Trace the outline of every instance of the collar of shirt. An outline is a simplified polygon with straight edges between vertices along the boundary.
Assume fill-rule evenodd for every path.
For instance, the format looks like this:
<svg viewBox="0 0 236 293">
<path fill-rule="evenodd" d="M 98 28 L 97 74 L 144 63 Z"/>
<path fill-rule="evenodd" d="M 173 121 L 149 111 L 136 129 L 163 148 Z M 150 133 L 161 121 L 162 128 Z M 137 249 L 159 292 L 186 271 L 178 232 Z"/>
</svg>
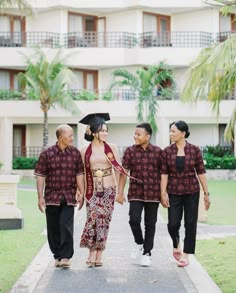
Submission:
<svg viewBox="0 0 236 293">
<path fill-rule="evenodd" d="M 57 153 L 70 153 L 71 151 L 71 147 L 66 147 L 63 152 L 59 146 L 58 147 L 58 142 L 56 142 L 56 145 L 55 143 Z"/>
<path fill-rule="evenodd" d="M 178 149 L 176 143 L 173 143 L 171 146 L 176 152 L 177 154 Z M 186 140 L 186 144 L 184 148 L 184 149 L 188 150 L 190 145 L 189 144 Z"/>
<path fill-rule="evenodd" d="M 154 148 L 152 144 L 149 143 L 146 149 L 143 148 L 139 145 L 134 145 L 134 146 L 137 150 L 146 151 L 146 150 L 152 152 Z"/>
</svg>

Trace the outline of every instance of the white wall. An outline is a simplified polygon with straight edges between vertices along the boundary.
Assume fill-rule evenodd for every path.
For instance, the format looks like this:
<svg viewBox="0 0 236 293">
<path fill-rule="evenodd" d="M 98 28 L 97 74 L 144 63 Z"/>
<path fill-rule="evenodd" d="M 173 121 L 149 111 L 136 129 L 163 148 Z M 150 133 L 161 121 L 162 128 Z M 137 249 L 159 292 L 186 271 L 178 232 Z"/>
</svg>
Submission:
<svg viewBox="0 0 236 293">
<path fill-rule="evenodd" d="M 218 127 L 217 125 L 203 124 L 189 124 L 190 135 L 188 139 L 189 142 L 195 144 L 199 146 L 214 145 L 218 144 L 219 140 Z"/>
<path fill-rule="evenodd" d="M 109 14 L 106 17 L 106 28 L 107 32 L 129 32 L 136 33 L 137 29 L 137 18 L 140 13 L 136 10 L 129 10 L 128 7 L 126 11 L 125 11 Z"/>
<path fill-rule="evenodd" d="M 215 32 L 219 30 L 219 16 L 218 18 L 219 13 L 218 11 L 212 8 L 207 9 L 203 10 L 198 10 L 194 12 L 183 13 L 174 15 L 172 15 L 171 20 L 171 30 L 174 31 L 192 31 Z"/>
<path fill-rule="evenodd" d="M 62 15 L 67 13 L 66 11 L 62 11 L 57 9 L 54 10 L 52 10 L 41 13 L 36 13 L 31 16 L 27 17 L 26 26 L 26 32 L 34 32 L 32 31 L 39 32 L 55 32 L 60 33 L 62 25 L 67 28 L 67 22 L 65 22 L 65 18 L 62 24 Z"/>
</svg>

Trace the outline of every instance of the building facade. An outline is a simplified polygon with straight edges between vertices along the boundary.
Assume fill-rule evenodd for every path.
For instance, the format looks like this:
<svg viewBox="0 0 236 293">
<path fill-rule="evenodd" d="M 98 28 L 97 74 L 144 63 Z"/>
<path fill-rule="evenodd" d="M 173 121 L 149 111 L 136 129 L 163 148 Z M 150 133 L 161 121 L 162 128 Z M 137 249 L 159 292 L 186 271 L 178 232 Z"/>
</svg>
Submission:
<svg viewBox="0 0 236 293">
<path fill-rule="evenodd" d="M 56 141 L 55 130 L 59 124 L 68 123 L 75 129 L 75 145 L 80 148 L 85 142 L 83 138 L 84 126 L 77 124 L 82 117 L 91 112 L 109 112 L 111 117 L 109 124 L 109 141 L 116 143 L 121 149 L 133 143 L 134 128 L 137 123 L 137 97 L 130 89 L 117 88 L 112 91 L 113 100 L 107 101 L 103 99 L 110 85 L 112 71 L 117 68 L 125 68 L 134 73 L 139 68 L 155 64 L 164 61 L 173 68 L 176 84 L 176 92 L 170 100 L 162 100 L 156 92 L 159 107 L 156 119 L 158 131 L 151 140 L 162 147 L 169 145 L 169 126 L 171 122 L 181 119 L 186 121 L 190 126 L 191 135 L 189 141 L 202 147 L 209 145 L 233 146 L 224 141 L 223 132 L 236 101 L 234 95 L 220 104 L 220 115 L 217 119 L 208 102 L 202 101 L 195 104 L 185 104 L 180 101 L 181 93 L 186 81 L 189 66 L 203 49 L 223 41 L 236 31 L 236 25 L 233 20 L 236 10 L 227 16 L 220 15 L 219 7 L 207 5 L 200 0 L 125 0 L 82 0 L 32 0 L 28 2 L 33 6 L 33 13 L 20 15 L 18 10 L 13 8 L 5 11 L 0 18 L 0 161 L 4 164 L 0 172 L 12 172 L 12 157 L 21 156 L 37 156 L 42 146 L 42 132 L 43 115 L 38 101 L 30 101 L 21 96 L 16 75 L 26 69 L 26 57 L 33 54 L 35 45 L 42 47 L 50 60 L 60 48 L 66 56 L 65 62 L 74 71 L 76 78 L 68 88 L 76 95 L 93 95 L 94 101 L 76 100 L 79 115 L 75 116 L 64 110 L 57 108 L 49 111 L 49 145 Z"/>
</svg>

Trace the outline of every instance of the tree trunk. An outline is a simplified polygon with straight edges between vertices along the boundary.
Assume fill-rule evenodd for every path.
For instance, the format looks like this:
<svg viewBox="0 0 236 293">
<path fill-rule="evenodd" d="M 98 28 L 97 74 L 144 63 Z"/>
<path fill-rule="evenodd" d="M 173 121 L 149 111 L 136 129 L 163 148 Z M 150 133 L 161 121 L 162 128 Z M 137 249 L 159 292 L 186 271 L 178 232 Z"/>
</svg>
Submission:
<svg viewBox="0 0 236 293">
<path fill-rule="evenodd" d="M 48 114 L 46 110 L 44 113 L 43 133 L 43 149 L 46 149 L 48 146 Z"/>
</svg>

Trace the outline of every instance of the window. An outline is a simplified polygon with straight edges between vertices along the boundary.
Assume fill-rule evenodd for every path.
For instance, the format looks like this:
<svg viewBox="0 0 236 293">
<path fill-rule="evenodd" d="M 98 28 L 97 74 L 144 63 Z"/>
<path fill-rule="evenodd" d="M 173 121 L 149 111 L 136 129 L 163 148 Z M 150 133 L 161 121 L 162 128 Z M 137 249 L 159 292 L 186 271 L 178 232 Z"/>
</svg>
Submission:
<svg viewBox="0 0 236 293">
<path fill-rule="evenodd" d="M 97 90 L 98 78 L 98 73 L 97 71 L 79 70 L 74 70 L 74 73 L 76 77 L 76 82 L 75 80 L 72 84 L 71 82 L 70 88 L 73 90 L 77 90 L 75 91 L 86 89 L 86 90 L 95 91 Z"/>
<path fill-rule="evenodd" d="M 68 46 L 71 47 L 77 47 L 75 46 L 84 47 L 96 47 L 97 43 L 97 17 L 88 15 L 82 15 L 73 13 L 69 13 L 69 22 L 68 20 L 69 25 L 68 29 L 69 35 Z"/>
<path fill-rule="evenodd" d="M 8 89 L 14 90 L 12 89 L 17 90 L 21 89 L 19 87 L 17 76 L 20 71 L 12 70 L 11 71 L 5 70 L 0 70 L 0 89 L 3 90 L 3 89 L 10 90 Z"/>
<path fill-rule="evenodd" d="M 22 33 L 25 32 L 25 19 L 24 17 L 5 15 L 0 15 L 0 46 L 12 46 L 12 45 L 16 46 L 20 46 L 22 41 Z"/>
<path fill-rule="evenodd" d="M 143 37 L 144 37 L 143 41 L 143 45 L 144 47 L 157 46 L 169 46 L 170 44 L 170 16 L 152 14 L 150 13 L 144 13 L 143 16 L 143 33 L 144 31 Z"/>
<path fill-rule="evenodd" d="M 219 124 L 219 144 L 220 146 L 224 146 L 231 147 L 232 145 L 231 143 L 224 140 L 224 133 L 226 126 L 226 124 Z"/>
</svg>

